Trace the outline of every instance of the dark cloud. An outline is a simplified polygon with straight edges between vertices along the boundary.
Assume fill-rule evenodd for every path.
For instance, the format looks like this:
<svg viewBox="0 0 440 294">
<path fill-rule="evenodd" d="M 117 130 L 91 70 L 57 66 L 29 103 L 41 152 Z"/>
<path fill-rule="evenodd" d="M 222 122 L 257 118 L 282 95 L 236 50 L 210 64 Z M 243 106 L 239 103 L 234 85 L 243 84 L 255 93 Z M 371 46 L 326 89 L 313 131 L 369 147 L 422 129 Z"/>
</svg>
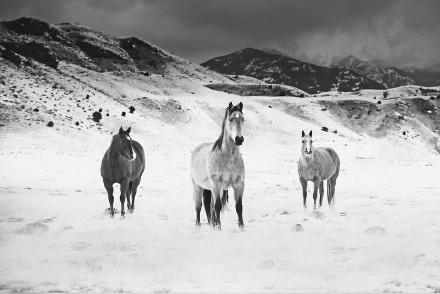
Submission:
<svg viewBox="0 0 440 294">
<path fill-rule="evenodd" d="M 151 1 L 129 0 L 125 1 L 111 0 L 68 1 L 64 0 L 16 0 L 0 2 L 0 18 L 5 19 L 12 19 L 24 16 L 36 17 L 52 23 L 58 23 L 68 21 L 82 23 L 100 31 L 114 35 L 134 35 L 139 36 L 181 56 L 197 62 L 203 62 L 213 57 L 226 54 L 247 47 L 262 48 L 273 47 L 296 57 L 318 63 L 327 63 L 336 56 L 354 55 L 367 60 L 382 59 L 388 63 L 399 66 L 414 66 L 427 67 L 440 61 L 440 19 L 437 14 L 440 9 L 440 1 L 434 0 L 415 1 L 371 0 L 367 1 L 349 0 L 300 0 L 296 1 L 286 0 L 183 0 L 161 0 Z"/>
</svg>

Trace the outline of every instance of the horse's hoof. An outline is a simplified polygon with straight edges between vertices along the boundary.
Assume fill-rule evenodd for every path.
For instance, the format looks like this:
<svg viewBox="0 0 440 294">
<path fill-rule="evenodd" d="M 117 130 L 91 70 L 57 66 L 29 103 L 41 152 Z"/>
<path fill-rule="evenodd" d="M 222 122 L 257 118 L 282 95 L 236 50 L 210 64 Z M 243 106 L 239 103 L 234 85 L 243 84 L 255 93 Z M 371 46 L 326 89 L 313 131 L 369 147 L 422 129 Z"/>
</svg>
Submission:
<svg viewBox="0 0 440 294">
<path fill-rule="evenodd" d="M 131 208 L 127 210 L 129 211 L 128 212 L 131 214 L 135 211 L 133 210 L 135 209 Z"/>
<path fill-rule="evenodd" d="M 221 230 L 221 225 L 222 224 L 218 223 L 213 226 L 214 230 L 221 231 L 222 229 Z"/>
</svg>

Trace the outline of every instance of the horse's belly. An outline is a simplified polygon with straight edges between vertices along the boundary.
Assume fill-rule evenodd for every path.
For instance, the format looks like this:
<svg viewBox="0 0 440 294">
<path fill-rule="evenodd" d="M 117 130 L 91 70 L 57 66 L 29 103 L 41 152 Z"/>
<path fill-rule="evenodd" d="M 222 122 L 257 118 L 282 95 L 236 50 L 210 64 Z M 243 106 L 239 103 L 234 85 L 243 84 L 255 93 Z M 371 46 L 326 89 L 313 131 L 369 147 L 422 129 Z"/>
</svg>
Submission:
<svg viewBox="0 0 440 294">
<path fill-rule="evenodd" d="M 194 183 L 203 188 L 209 190 L 210 188 L 210 184 L 208 175 L 206 167 L 207 153 L 208 149 L 210 145 L 207 145 L 197 150 L 197 154 L 194 154 L 191 165 L 191 176 Z"/>
<path fill-rule="evenodd" d="M 336 170 L 336 168 L 333 168 L 329 170 L 324 174 L 323 174 L 321 179 L 323 180 L 327 180 L 334 175 L 334 174 Z"/>
</svg>

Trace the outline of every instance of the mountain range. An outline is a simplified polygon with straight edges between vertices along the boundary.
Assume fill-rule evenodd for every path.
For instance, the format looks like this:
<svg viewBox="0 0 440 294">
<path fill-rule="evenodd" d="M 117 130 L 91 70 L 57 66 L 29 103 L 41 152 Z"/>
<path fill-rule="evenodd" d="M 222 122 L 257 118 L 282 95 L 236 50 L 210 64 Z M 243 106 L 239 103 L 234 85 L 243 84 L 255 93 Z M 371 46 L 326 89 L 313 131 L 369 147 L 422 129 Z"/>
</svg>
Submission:
<svg viewBox="0 0 440 294">
<path fill-rule="evenodd" d="M 401 69 L 385 65 L 381 60 L 370 61 L 364 61 L 352 55 L 346 57 L 334 59 L 328 67 L 316 65 L 298 60 L 276 49 L 266 48 L 262 50 L 247 48 L 224 56 L 213 58 L 201 64 L 206 67 L 223 74 L 237 74 L 251 76 L 272 83 L 291 85 L 310 93 L 315 93 L 334 90 L 343 91 L 356 91 L 362 89 L 383 89 L 407 85 L 436 86 L 440 85 L 440 70 L 433 68 L 424 70 L 415 68 L 409 68 Z"/>
<path fill-rule="evenodd" d="M 405 68 L 401 69 L 385 65 L 382 61 L 378 60 L 372 61 L 364 61 L 352 55 L 349 56 L 335 59 L 330 63 L 329 67 L 335 68 L 348 69 L 356 72 L 384 85 L 385 87 L 389 88 L 407 85 L 434 86 L 440 85 L 440 70 L 435 68 L 435 67 L 423 70 L 416 68 Z"/>
<path fill-rule="evenodd" d="M 434 67 L 428 70 L 409 68 L 401 69 L 387 66 L 379 61 L 364 61 L 354 56 L 350 56 L 333 60 L 329 67 L 316 65 L 298 60 L 278 50 L 269 48 L 261 50 L 248 48 L 223 56 L 214 58 L 199 65 L 168 52 L 138 37 L 118 37 L 106 35 L 81 24 L 72 23 L 50 24 L 37 19 L 24 17 L 16 20 L 0 22 L 0 57 L 18 66 L 33 66 L 37 63 L 56 70 L 65 64 L 74 65 L 97 72 L 129 72 L 138 74 L 177 75 L 205 84 L 218 83 L 236 83 L 235 79 L 224 75 L 244 75 L 272 84 L 282 84 L 295 87 L 312 94 L 328 91 L 357 91 L 363 89 L 383 89 L 405 85 L 435 86 L 440 84 L 440 71 Z"/>
<path fill-rule="evenodd" d="M 359 74 L 352 70 L 320 66 L 300 61 L 285 55 L 279 55 L 276 51 L 268 52 L 251 48 L 247 48 L 242 50 L 206 61 L 201 65 L 210 69 L 223 74 L 236 75 L 244 75 L 253 77 L 269 83 L 283 84 L 293 86 L 312 94 L 322 92 L 334 90 L 341 91 L 356 91 L 362 89 L 385 89 L 385 86 L 369 78 Z"/>
</svg>

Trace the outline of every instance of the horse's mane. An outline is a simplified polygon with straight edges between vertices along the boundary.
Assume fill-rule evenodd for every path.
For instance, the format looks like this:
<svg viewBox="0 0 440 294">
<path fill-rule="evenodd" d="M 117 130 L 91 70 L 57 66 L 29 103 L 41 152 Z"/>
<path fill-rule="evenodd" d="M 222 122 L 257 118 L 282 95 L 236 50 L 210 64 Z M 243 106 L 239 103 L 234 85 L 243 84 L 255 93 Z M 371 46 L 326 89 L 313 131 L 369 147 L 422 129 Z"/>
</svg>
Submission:
<svg viewBox="0 0 440 294">
<path fill-rule="evenodd" d="M 213 146 L 212 151 L 214 151 L 217 147 L 221 149 L 223 140 L 225 126 L 226 120 L 228 113 L 231 114 L 235 111 L 240 111 L 238 112 L 242 113 L 241 109 L 237 106 L 235 106 L 231 109 L 230 110 L 228 106 L 225 110 L 225 113 L 222 125 L 222 129 L 220 137 L 215 141 Z"/>
<path fill-rule="evenodd" d="M 119 135 L 120 134 L 116 134 L 112 136 L 112 138 L 111 143 L 114 143 L 118 137 Z"/>
<path fill-rule="evenodd" d="M 228 112 L 228 108 L 226 108 L 224 117 L 222 125 L 222 129 L 220 137 L 215 141 L 213 146 L 212 151 L 214 151 L 217 147 L 221 149 L 223 140 L 225 125 L 226 120 Z"/>
</svg>

